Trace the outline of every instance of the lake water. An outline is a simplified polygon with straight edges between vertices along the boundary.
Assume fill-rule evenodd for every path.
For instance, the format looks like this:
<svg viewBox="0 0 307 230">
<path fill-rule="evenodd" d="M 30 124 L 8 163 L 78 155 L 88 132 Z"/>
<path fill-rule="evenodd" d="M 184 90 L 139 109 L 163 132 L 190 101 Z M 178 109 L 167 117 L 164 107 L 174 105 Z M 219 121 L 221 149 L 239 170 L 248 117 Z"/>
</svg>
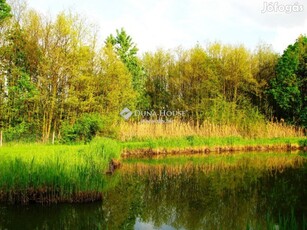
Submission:
<svg viewBox="0 0 307 230">
<path fill-rule="evenodd" d="M 0 230 L 7 229 L 136 229 L 144 230 L 159 229 L 167 230 L 182 229 L 307 229 L 307 171 L 306 154 L 302 153 L 296 156 L 282 154 L 267 158 L 242 157 L 238 160 L 228 156 L 225 164 L 217 158 L 211 161 L 208 156 L 181 158 L 172 157 L 164 159 L 156 159 L 138 161 L 132 160 L 126 161 L 120 170 L 110 177 L 110 188 L 105 193 L 103 202 L 99 202 L 88 204 L 62 204 L 46 206 L 36 205 L 17 206 L 0 204 Z"/>
</svg>

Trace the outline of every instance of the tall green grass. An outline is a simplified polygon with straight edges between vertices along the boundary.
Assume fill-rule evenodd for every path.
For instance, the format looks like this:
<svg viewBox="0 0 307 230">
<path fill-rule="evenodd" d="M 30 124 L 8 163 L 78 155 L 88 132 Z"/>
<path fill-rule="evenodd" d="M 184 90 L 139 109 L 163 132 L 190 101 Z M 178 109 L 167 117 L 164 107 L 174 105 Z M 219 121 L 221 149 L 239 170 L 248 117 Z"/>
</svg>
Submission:
<svg viewBox="0 0 307 230">
<path fill-rule="evenodd" d="M 185 137 L 178 137 L 150 138 L 142 140 L 134 140 L 122 142 L 123 148 L 127 150 L 144 149 L 157 149 L 161 148 L 168 149 L 176 148 L 179 149 L 195 147 L 207 147 L 211 148 L 218 147 L 232 147 L 249 146 L 253 147 L 258 146 L 264 146 L 291 145 L 305 147 L 306 137 L 295 137 L 273 138 L 263 138 L 251 139 L 239 137 L 213 137 L 191 136 Z"/>
<path fill-rule="evenodd" d="M 94 140 L 90 145 L 78 145 L 74 146 L 62 145 L 51 146 L 39 144 L 25 144 L 6 146 L 0 149 L 0 200 L 5 202 L 14 203 L 24 203 L 37 202 L 41 203 L 62 202 L 80 202 L 97 200 L 102 198 L 102 192 L 106 186 L 108 178 L 104 175 L 109 163 L 112 158 L 118 158 L 120 154 L 120 147 L 115 141 L 104 138 L 100 138 Z"/>
<path fill-rule="evenodd" d="M 12 203 L 26 203 L 37 202 L 41 203 L 62 202 L 77 202 L 92 201 L 102 199 L 102 192 L 109 187 L 116 185 L 116 177 L 110 177 L 106 176 L 111 159 L 119 159 L 123 151 L 129 150 L 160 149 L 178 149 L 179 153 L 184 148 L 190 149 L 207 146 L 214 148 L 218 146 L 272 145 L 295 144 L 305 143 L 306 139 L 298 138 L 252 139 L 246 139 L 238 137 L 210 138 L 195 136 L 189 136 L 187 137 L 146 139 L 148 140 L 136 141 L 120 142 L 116 140 L 105 138 L 95 138 L 89 145 L 56 145 L 32 144 L 16 144 L 12 143 L 0 148 L 0 201 Z M 224 161 L 224 158 L 216 158 L 217 161 Z"/>
</svg>

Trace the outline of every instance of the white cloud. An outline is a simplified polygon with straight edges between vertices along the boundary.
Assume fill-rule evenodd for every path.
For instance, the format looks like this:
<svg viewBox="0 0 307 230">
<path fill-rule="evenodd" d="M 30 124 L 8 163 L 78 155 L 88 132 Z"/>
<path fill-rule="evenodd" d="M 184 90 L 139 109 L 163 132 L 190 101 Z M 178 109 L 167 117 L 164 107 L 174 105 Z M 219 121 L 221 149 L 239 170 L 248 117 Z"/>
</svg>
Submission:
<svg viewBox="0 0 307 230">
<path fill-rule="evenodd" d="M 292 44 L 299 34 L 306 34 L 307 7 L 303 0 L 299 0 L 298 3 L 304 6 L 304 12 L 299 12 L 285 13 L 281 12 L 261 13 L 265 1 L 253 0 L 246 1 L 234 0 L 227 1 L 219 0 L 150 0 L 139 1 L 139 0 L 108 1 L 92 0 L 85 1 L 77 0 L 63 0 L 59 3 L 55 4 L 50 0 L 41 1 L 37 0 L 28 0 L 30 6 L 44 12 L 49 10 L 54 13 L 64 9 L 70 8 L 80 13 L 85 15 L 100 26 L 103 39 L 111 33 L 115 33 L 116 29 L 124 27 L 138 45 L 141 51 L 154 50 L 158 47 L 169 48 L 173 48 L 182 45 L 189 48 L 199 42 L 219 40 L 224 43 L 242 43 L 252 49 L 255 47 L 260 40 L 272 44 L 275 49 L 280 52 L 286 48 L 288 44 Z M 278 4 L 293 4 L 292 0 L 278 0 Z"/>
<path fill-rule="evenodd" d="M 295 26 L 291 28 L 279 27 L 274 30 L 276 31 L 275 34 L 276 34 L 272 42 L 273 43 L 276 50 L 283 51 L 288 45 L 293 44 L 298 37 L 299 35 L 303 34 L 303 31 L 307 36 L 306 32 L 307 24 L 307 19 L 305 19 L 304 24 L 299 26 Z"/>
</svg>

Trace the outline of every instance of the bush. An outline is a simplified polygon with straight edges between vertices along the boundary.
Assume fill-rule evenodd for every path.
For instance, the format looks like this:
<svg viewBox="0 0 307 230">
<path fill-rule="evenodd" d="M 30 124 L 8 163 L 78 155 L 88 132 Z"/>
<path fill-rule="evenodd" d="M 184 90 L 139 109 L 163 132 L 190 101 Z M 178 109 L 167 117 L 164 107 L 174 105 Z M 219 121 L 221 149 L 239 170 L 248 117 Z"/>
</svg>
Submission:
<svg viewBox="0 0 307 230">
<path fill-rule="evenodd" d="M 78 118 L 74 124 L 70 124 L 66 122 L 62 125 L 61 132 L 61 142 L 63 143 L 67 143 L 82 142 L 87 143 L 91 141 L 96 135 L 98 133 L 102 130 L 103 126 L 103 120 L 99 114 L 85 114 Z"/>
<path fill-rule="evenodd" d="M 3 138 L 5 142 L 16 141 L 23 141 L 28 142 L 35 141 L 37 138 L 35 132 L 32 131 L 37 129 L 36 128 L 35 125 L 29 123 L 23 122 L 13 127 L 12 126 L 7 129 L 4 130 L 3 134 Z"/>
</svg>

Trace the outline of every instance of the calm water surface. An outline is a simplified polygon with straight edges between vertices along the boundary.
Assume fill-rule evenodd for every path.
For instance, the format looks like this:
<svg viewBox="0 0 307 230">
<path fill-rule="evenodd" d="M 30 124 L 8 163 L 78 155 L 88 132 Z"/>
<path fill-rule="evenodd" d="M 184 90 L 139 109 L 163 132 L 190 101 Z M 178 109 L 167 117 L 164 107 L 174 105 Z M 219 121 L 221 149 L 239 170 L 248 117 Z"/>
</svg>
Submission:
<svg viewBox="0 0 307 230">
<path fill-rule="evenodd" d="M 179 229 L 287 229 L 307 229 L 307 172 L 306 153 L 290 159 L 276 156 L 262 161 L 255 161 L 247 157 L 241 159 L 239 163 L 231 165 L 220 163 L 203 164 L 200 158 L 183 161 L 172 158 L 166 160 L 166 162 L 175 161 L 173 165 L 154 160 L 142 161 L 129 161 L 114 175 L 110 179 L 111 188 L 105 194 L 104 201 L 90 204 L 64 204 L 47 206 L 35 205 L 20 206 L 6 205 L 0 205 L 0 229 L 131 229 L 162 229 L 166 230 Z"/>
</svg>

